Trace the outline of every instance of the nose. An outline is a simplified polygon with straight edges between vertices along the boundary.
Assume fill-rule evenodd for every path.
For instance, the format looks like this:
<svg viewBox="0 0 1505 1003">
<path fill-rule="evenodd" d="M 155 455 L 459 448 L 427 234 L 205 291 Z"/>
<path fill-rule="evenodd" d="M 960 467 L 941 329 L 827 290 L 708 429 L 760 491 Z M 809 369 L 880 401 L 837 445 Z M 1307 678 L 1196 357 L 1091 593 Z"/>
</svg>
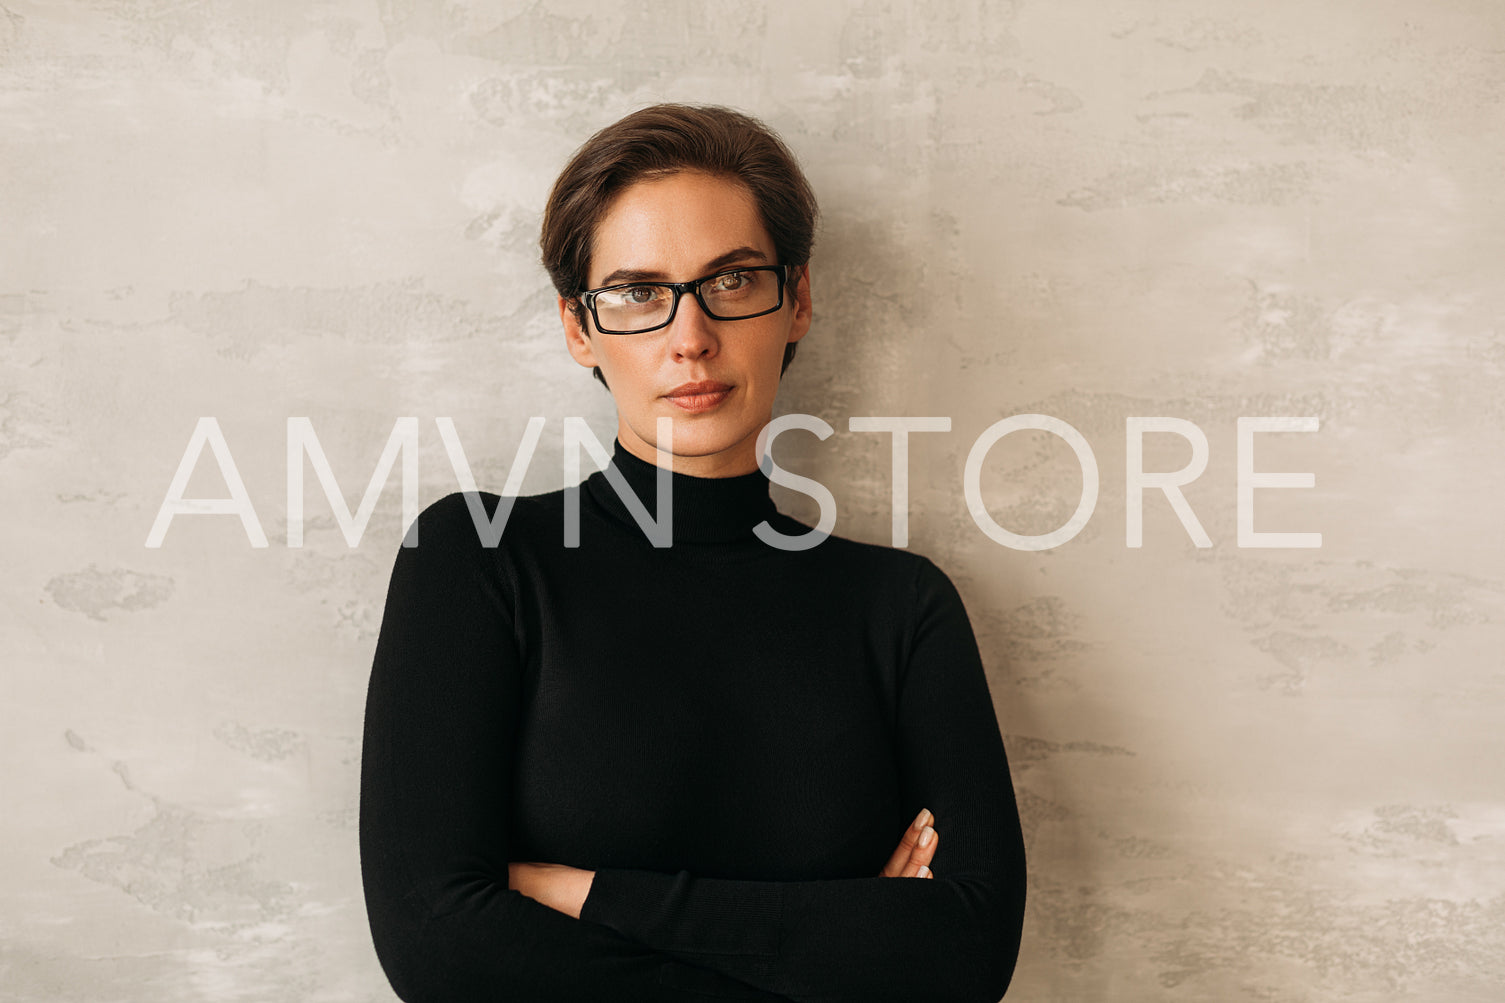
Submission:
<svg viewBox="0 0 1505 1003">
<path fill-rule="evenodd" d="M 705 314 L 694 294 L 686 293 L 681 297 L 674 319 L 667 329 L 670 333 L 669 348 L 676 359 L 693 360 L 715 355 L 719 348 L 719 341 L 714 328 L 715 322 Z"/>
</svg>

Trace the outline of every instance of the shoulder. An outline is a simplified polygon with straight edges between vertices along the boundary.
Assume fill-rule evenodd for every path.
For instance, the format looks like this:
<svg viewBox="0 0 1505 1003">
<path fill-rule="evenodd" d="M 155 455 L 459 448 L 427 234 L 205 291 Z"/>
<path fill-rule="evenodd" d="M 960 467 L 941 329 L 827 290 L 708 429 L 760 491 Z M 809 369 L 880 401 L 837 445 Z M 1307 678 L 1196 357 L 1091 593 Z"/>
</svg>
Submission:
<svg viewBox="0 0 1505 1003">
<path fill-rule="evenodd" d="M 527 550 L 559 539 L 563 491 L 531 496 L 507 496 L 485 491 L 454 491 L 427 505 L 408 528 L 397 554 L 392 577 L 393 584 L 427 595 L 457 597 L 491 596 L 496 598 L 515 593 L 517 570 Z"/>
<path fill-rule="evenodd" d="M 396 556 L 394 575 L 436 582 L 446 579 L 457 586 L 464 582 L 489 582 L 503 588 L 516 577 L 513 570 L 524 552 L 560 537 L 561 492 L 532 496 L 506 496 L 484 491 L 455 491 L 427 505 L 407 529 Z"/>
<path fill-rule="evenodd" d="M 855 613 L 900 654 L 901 664 L 907 665 L 916 658 L 930 659 L 938 655 L 942 661 L 975 660 L 979 657 L 972 622 L 958 590 L 947 573 L 927 556 L 907 549 L 831 536 L 815 550 L 829 549 L 827 559 L 842 570 L 829 594 L 839 596 L 842 608 Z"/>
<path fill-rule="evenodd" d="M 528 496 L 505 496 L 485 491 L 456 491 L 442 497 L 422 510 L 405 537 L 404 545 L 409 548 L 433 544 L 442 547 L 469 549 L 473 547 L 493 548 L 509 537 L 527 535 L 547 521 L 557 529 L 563 506 L 563 490 Z"/>
<path fill-rule="evenodd" d="M 882 544 L 865 542 L 832 534 L 808 552 L 854 581 L 867 583 L 901 595 L 911 605 L 959 598 L 951 579 L 935 562 L 923 554 Z M 809 526 L 785 516 L 775 528 L 788 535 L 812 531 Z"/>
</svg>

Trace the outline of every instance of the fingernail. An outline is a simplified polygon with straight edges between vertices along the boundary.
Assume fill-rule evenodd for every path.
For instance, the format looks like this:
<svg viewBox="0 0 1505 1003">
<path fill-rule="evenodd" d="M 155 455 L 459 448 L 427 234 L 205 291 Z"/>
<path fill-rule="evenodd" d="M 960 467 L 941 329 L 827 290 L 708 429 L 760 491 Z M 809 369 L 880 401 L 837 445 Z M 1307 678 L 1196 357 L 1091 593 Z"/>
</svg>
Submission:
<svg viewBox="0 0 1505 1003">
<path fill-rule="evenodd" d="M 927 826 L 921 833 L 918 842 L 921 847 L 925 847 L 929 845 L 933 838 L 935 833 L 933 829 Z"/>
<path fill-rule="evenodd" d="M 928 809 L 922 809 L 914 821 L 913 828 L 918 830 L 924 827 L 927 823 L 929 814 Z"/>
<path fill-rule="evenodd" d="M 930 875 L 930 870 L 926 865 L 921 865 L 918 870 L 917 877 L 922 878 L 928 878 Z"/>
</svg>

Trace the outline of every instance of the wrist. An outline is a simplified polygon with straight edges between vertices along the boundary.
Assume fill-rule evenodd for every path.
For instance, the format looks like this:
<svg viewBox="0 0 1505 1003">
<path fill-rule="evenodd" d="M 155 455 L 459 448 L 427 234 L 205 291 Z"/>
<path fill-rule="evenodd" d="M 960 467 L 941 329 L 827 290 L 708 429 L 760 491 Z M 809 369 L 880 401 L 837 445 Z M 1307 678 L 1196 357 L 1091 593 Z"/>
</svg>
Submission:
<svg viewBox="0 0 1505 1003">
<path fill-rule="evenodd" d="M 571 909 L 567 912 L 577 919 L 581 918 L 585 903 L 593 886 L 595 873 L 593 870 L 577 870 L 575 874 L 570 902 Z"/>
</svg>

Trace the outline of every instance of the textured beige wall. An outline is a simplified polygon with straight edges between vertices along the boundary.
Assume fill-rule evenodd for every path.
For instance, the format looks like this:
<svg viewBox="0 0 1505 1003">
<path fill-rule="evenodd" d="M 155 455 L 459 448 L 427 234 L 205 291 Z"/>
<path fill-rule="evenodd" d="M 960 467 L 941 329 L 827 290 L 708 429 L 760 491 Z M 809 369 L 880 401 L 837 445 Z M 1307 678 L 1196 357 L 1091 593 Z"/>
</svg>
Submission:
<svg viewBox="0 0 1505 1003">
<path fill-rule="evenodd" d="M 846 428 L 850 415 L 949 415 L 953 430 L 913 438 L 911 545 L 948 569 L 966 598 L 985 654 L 1024 812 L 1032 873 L 1024 949 L 1010 1000 L 1497 1000 L 1505 981 L 1505 539 L 1502 535 L 1505 342 L 1505 8 L 1493 0 L 1140 0 L 990 3 L 521 3 L 4 0 L 0 10 L 0 502 L 5 510 L 0 727 L 0 999 L 139 1001 L 390 1000 L 365 930 L 354 831 L 365 677 L 402 517 L 395 476 L 354 550 L 310 479 L 307 545 L 286 546 L 285 420 L 308 415 L 353 506 L 398 416 L 419 418 L 423 503 L 455 484 L 433 418 L 452 416 L 481 484 L 499 489 L 528 416 L 549 419 L 526 491 L 560 486 L 562 417 L 582 414 L 610 441 L 610 400 L 565 354 L 535 244 L 541 199 L 565 157 L 590 131 L 643 104 L 668 99 L 732 103 L 767 118 L 803 156 L 828 216 L 813 268 L 817 321 L 786 381 L 780 407 L 820 415 L 839 430 L 826 442 L 793 432 L 779 458 L 837 493 L 842 535 L 889 539 L 888 440 Z M 971 522 L 961 488 L 967 450 L 994 420 L 1035 411 L 1080 429 L 1101 467 L 1100 501 L 1082 534 L 1054 550 L 1026 553 L 996 545 Z M 1207 433 L 1208 470 L 1184 492 L 1214 544 L 1197 549 L 1159 492 L 1146 497 L 1144 547 L 1125 544 L 1125 419 L 1138 415 L 1186 418 Z M 1063 442 L 1029 431 L 996 446 L 981 479 L 989 511 L 1017 533 L 1047 532 L 1072 514 L 1082 477 Z M 199 415 L 216 416 L 272 545 L 254 550 L 234 517 L 178 517 L 158 550 L 143 544 Z M 1322 533 L 1320 550 L 1238 547 L 1235 420 L 1264 415 L 1316 416 L 1320 430 L 1258 437 L 1257 469 L 1313 473 L 1315 488 L 1257 492 L 1258 530 Z M 1174 471 L 1191 457 L 1185 441 L 1150 437 L 1149 468 Z M 188 493 L 221 496 L 225 487 L 206 453 Z M 810 518 L 809 499 L 785 495 L 786 511 Z"/>
</svg>

